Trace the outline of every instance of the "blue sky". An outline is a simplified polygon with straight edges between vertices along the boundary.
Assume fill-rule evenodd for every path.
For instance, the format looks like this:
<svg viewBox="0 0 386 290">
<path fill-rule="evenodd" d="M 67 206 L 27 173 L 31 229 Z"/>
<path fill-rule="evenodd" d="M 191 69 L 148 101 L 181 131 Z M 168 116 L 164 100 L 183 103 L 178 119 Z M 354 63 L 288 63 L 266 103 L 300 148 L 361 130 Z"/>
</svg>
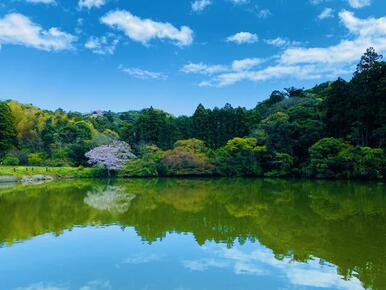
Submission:
<svg viewBox="0 0 386 290">
<path fill-rule="evenodd" d="M 257 102 L 266 98 L 272 90 L 291 86 L 306 87 L 341 76 L 346 78 L 350 77 L 360 56 L 368 46 L 374 46 L 379 53 L 386 53 L 386 2 L 382 0 L 277 0 L 266 1 L 246 0 L 173 0 L 167 1 L 137 0 L 3 0 L 0 5 L 0 99 L 10 98 L 49 109 L 62 108 L 68 110 L 86 112 L 97 109 L 122 111 L 154 106 L 175 114 L 191 114 L 199 103 L 209 107 L 222 106 L 228 102 L 235 106 L 254 107 Z"/>
</svg>

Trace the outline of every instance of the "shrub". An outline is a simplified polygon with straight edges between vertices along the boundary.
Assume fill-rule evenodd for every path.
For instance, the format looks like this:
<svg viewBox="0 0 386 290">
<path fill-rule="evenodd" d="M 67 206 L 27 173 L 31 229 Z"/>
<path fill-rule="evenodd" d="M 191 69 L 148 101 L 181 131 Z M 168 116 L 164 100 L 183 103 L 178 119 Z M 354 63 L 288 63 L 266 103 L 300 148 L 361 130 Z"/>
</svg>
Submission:
<svg viewBox="0 0 386 290">
<path fill-rule="evenodd" d="M 225 146 L 218 149 L 214 152 L 212 157 L 215 165 L 217 174 L 225 176 L 258 176 L 263 175 L 262 162 L 267 152 L 266 146 L 258 146 L 255 138 L 237 138 L 230 139 Z"/>
<path fill-rule="evenodd" d="M 18 157 L 12 154 L 7 154 L 2 160 L 2 164 L 5 165 L 10 166 L 14 166 L 19 165 L 20 162 Z"/>
<path fill-rule="evenodd" d="M 45 161 L 44 155 L 41 153 L 31 153 L 27 155 L 28 160 L 28 164 L 32 166 L 41 166 L 46 164 Z"/>
</svg>

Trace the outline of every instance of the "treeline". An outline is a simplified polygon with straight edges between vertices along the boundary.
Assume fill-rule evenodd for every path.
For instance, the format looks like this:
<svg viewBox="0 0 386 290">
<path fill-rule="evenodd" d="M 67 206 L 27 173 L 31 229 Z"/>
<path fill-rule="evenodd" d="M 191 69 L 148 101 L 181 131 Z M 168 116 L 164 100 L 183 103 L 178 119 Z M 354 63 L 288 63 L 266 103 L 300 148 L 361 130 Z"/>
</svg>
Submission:
<svg viewBox="0 0 386 290">
<path fill-rule="evenodd" d="M 137 158 L 131 160 L 119 174 L 127 176 L 202 175 L 249 176 L 306 176 L 322 178 L 381 178 L 385 176 L 386 115 L 386 62 L 370 47 L 362 57 L 351 81 L 341 79 L 321 84 L 307 90 L 293 87 L 280 91 L 275 91 L 265 100 L 252 109 L 234 108 L 228 103 L 222 108 L 209 109 L 200 104 L 192 116 L 175 116 L 154 108 L 120 113 L 106 112 L 95 112 L 91 114 L 67 113 L 60 109 L 54 112 L 39 109 L 33 106 L 10 101 L 0 102 L 0 157 L 3 165 L 87 166 L 85 153 L 93 148 L 120 139 L 130 144 Z"/>
</svg>

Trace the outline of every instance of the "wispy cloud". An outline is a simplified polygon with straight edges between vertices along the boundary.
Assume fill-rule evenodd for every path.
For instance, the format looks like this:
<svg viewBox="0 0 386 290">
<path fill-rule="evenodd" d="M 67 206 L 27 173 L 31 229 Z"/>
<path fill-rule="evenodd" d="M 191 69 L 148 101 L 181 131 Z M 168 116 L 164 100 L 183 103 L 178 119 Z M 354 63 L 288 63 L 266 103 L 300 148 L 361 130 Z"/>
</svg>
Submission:
<svg viewBox="0 0 386 290">
<path fill-rule="evenodd" d="M 241 5 L 249 3 L 249 0 L 228 0 L 235 5 Z"/>
<path fill-rule="evenodd" d="M 258 18 L 262 19 L 269 18 L 267 17 L 272 16 L 272 12 L 268 9 L 260 9 L 262 10 L 258 10 L 257 14 Z"/>
<path fill-rule="evenodd" d="M 353 8 L 357 8 L 356 9 L 371 5 L 371 0 L 348 0 L 349 5 Z"/>
<path fill-rule="evenodd" d="M 179 29 L 167 22 L 157 22 L 150 19 L 142 19 L 132 14 L 128 11 L 122 10 L 117 10 L 110 12 L 101 18 L 102 23 L 122 31 L 126 34 L 126 36 L 135 41 L 146 45 L 153 39 L 167 39 L 172 41 L 179 46 L 189 46 L 193 41 L 193 32 L 188 26 L 183 26 Z"/>
<path fill-rule="evenodd" d="M 85 47 L 93 52 L 93 53 L 103 55 L 109 54 L 110 55 L 114 54 L 114 52 L 119 41 L 117 38 L 112 38 L 107 36 L 103 36 L 101 37 L 89 37 L 85 44 Z"/>
<path fill-rule="evenodd" d="M 56 1 L 54 0 L 25 0 L 26 2 L 34 4 L 56 4 Z"/>
<path fill-rule="evenodd" d="M 300 42 L 296 41 L 292 41 L 285 38 L 280 37 L 276 37 L 276 38 L 269 39 L 265 39 L 263 40 L 266 44 L 271 45 L 277 47 L 281 47 L 296 46 L 300 46 L 301 44 Z"/>
<path fill-rule="evenodd" d="M 239 32 L 235 34 L 230 36 L 227 38 L 227 42 L 232 42 L 237 44 L 256 43 L 258 40 L 258 36 L 255 34 L 248 32 Z"/>
<path fill-rule="evenodd" d="M 78 4 L 80 8 L 85 8 L 89 9 L 94 8 L 92 7 L 98 8 L 106 4 L 106 0 L 79 0 Z"/>
<path fill-rule="evenodd" d="M 244 58 L 246 59 L 234 60 L 232 63 L 232 70 L 237 71 L 243 71 L 251 69 L 256 66 L 263 63 L 264 61 L 263 59 L 259 58 Z"/>
<path fill-rule="evenodd" d="M 318 5 L 326 1 L 327 0 L 309 0 L 310 3 L 315 6 L 316 5 Z"/>
<path fill-rule="evenodd" d="M 127 67 L 119 66 L 119 69 L 123 72 L 127 74 L 132 77 L 139 79 L 144 79 L 165 80 L 169 77 L 167 75 L 159 72 L 157 72 L 146 70 L 139 68 L 131 67 Z"/>
<path fill-rule="evenodd" d="M 200 12 L 202 11 L 210 5 L 212 4 L 211 0 L 197 0 L 193 2 L 192 3 L 191 5 L 192 11 L 196 12 Z"/>
<path fill-rule="evenodd" d="M 235 60 L 229 65 L 209 65 L 202 63 L 189 63 L 185 65 L 180 70 L 185 73 L 196 74 L 209 75 L 213 75 L 232 72 L 237 72 L 249 70 L 265 61 L 264 59 L 256 58 L 244 58 L 246 59 Z"/>
<path fill-rule="evenodd" d="M 323 20 L 329 18 L 333 18 L 334 16 L 334 9 L 330 8 L 326 8 L 318 15 L 318 19 L 321 20 Z"/>
<path fill-rule="evenodd" d="M 55 27 L 50 28 L 47 30 L 43 29 L 40 25 L 34 23 L 27 17 L 18 13 L 6 14 L 3 18 L 0 18 L 0 45 L 8 44 L 17 45 L 21 45 L 47 51 L 54 51 L 72 49 L 73 47 L 73 43 L 77 38 L 69 33 L 63 32 L 59 29 Z"/>
<path fill-rule="evenodd" d="M 183 72 L 188 73 L 192 73 L 208 75 L 222 73 L 229 70 L 227 66 L 221 65 L 210 65 L 202 63 L 190 63 L 185 65 L 181 68 L 182 73 Z"/>
</svg>

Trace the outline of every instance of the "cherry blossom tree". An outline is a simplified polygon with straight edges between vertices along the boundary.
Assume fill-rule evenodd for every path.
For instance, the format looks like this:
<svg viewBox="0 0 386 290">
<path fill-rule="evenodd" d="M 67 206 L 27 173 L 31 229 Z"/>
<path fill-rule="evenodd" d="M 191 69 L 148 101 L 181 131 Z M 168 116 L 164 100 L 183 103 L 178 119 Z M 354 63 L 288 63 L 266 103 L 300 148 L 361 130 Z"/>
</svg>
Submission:
<svg viewBox="0 0 386 290">
<path fill-rule="evenodd" d="M 130 145 L 125 142 L 121 141 L 115 141 L 110 144 L 97 147 L 89 151 L 84 156 L 89 159 L 88 162 L 90 164 L 95 164 L 100 165 L 107 169 L 108 175 L 110 177 L 110 171 L 113 171 L 121 169 L 129 159 L 136 158 L 136 157 L 131 151 Z"/>
</svg>

